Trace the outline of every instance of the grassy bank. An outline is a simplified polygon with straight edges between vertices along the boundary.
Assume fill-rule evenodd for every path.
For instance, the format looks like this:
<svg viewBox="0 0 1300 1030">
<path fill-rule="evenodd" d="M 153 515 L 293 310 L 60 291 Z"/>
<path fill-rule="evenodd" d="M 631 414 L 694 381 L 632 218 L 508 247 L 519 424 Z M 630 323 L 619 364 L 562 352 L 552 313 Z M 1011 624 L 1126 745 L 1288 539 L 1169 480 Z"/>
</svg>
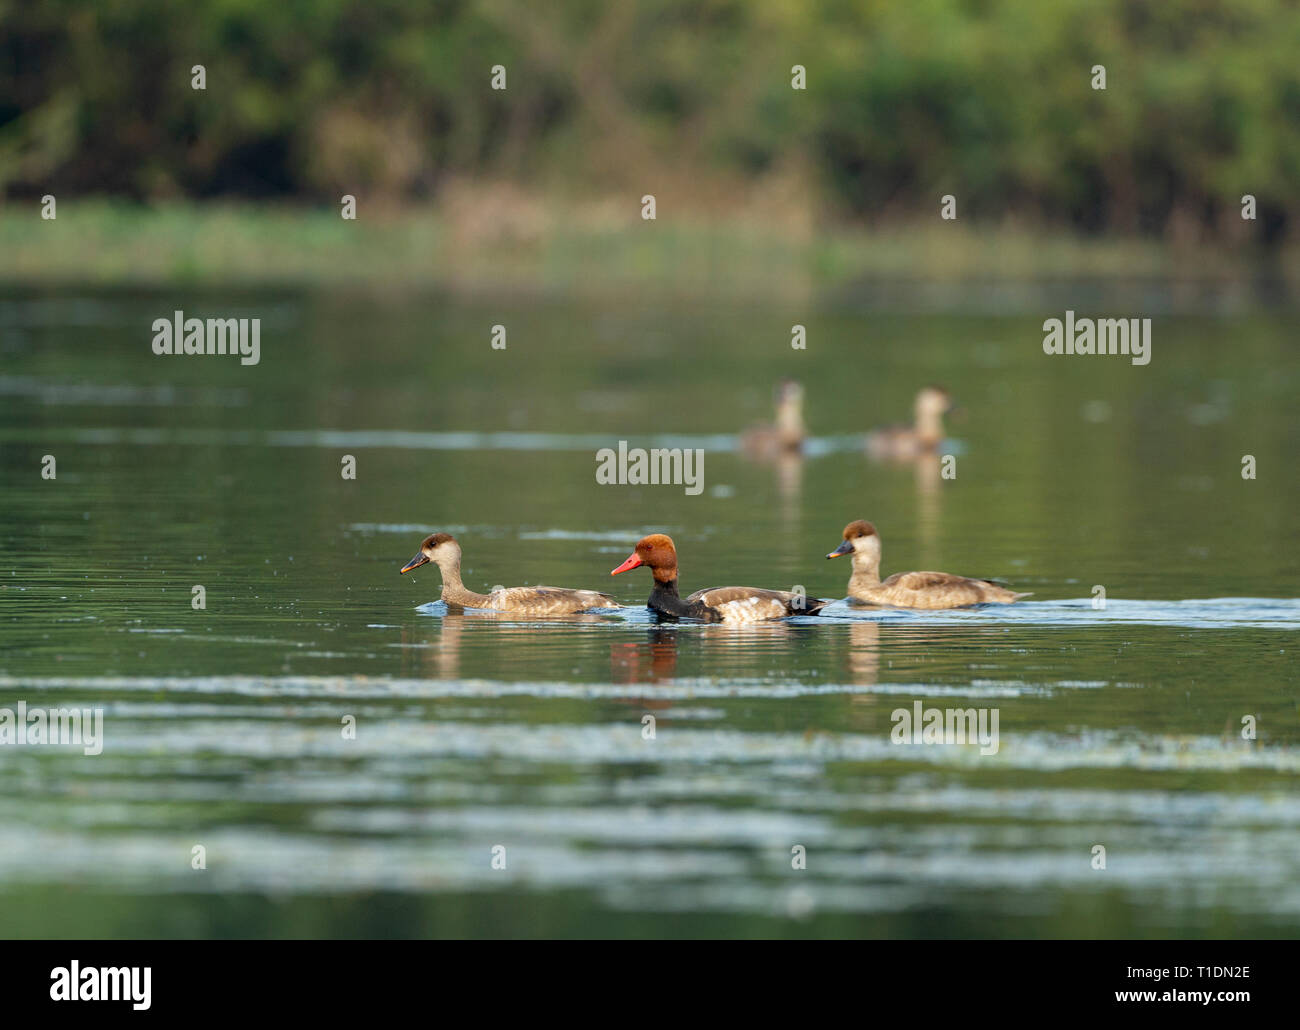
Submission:
<svg viewBox="0 0 1300 1030">
<path fill-rule="evenodd" d="M 423 208 L 342 219 L 336 211 L 278 206 L 183 205 L 143 207 L 106 202 L 60 202 L 56 220 L 41 220 L 35 203 L 0 207 L 0 281 L 29 284 L 134 285 L 298 285 L 371 290 L 437 288 L 461 292 L 612 294 L 660 289 L 689 296 L 798 298 L 880 279 L 950 281 L 1167 278 L 1231 282 L 1266 275 L 1300 281 L 1300 253 L 1292 250 L 1264 263 L 1255 250 L 1189 245 L 1175 247 L 1149 239 L 1086 238 L 1045 230 L 940 222 L 883 230 L 762 224 L 757 218 L 681 216 L 661 209 L 657 221 L 642 222 L 636 203 L 559 211 L 504 198 L 472 207 Z"/>
</svg>

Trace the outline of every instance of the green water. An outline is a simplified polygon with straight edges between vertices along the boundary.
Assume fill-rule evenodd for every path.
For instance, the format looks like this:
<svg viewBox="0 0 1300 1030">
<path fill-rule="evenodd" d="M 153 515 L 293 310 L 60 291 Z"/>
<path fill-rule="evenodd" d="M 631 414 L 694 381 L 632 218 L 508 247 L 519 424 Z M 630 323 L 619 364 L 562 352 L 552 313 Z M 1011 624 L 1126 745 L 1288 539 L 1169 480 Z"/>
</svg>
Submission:
<svg viewBox="0 0 1300 1030">
<path fill-rule="evenodd" d="M 1299 392 L 1293 312 L 1250 315 L 1147 296 L 1119 307 L 1065 283 L 1054 297 L 962 306 L 840 298 L 814 308 L 685 306 L 260 294 L 92 294 L 72 289 L 0 293 L 0 707 L 102 707 L 103 754 L 56 746 L 0 746 L 0 934 L 11 935 L 551 935 L 1182 936 L 1293 935 L 1300 924 L 1300 699 L 1296 684 Z M 886 573 L 920 568 L 999 578 L 1035 595 L 1014 607 L 942 613 L 866 612 L 833 605 L 826 618 L 750 627 L 655 625 L 644 608 L 559 621 L 445 612 L 432 569 L 397 575 L 427 532 L 450 531 L 462 542 L 469 587 L 546 583 L 610 590 L 626 605 L 644 605 L 649 575 L 608 576 L 645 532 L 668 531 L 678 543 L 683 589 L 743 582 L 842 598 L 848 569 L 823 557 L 855 517 L 880 528 Z M 869 463 L 854 438 L 876 424 L 907 418 L 915 388 L 939 381 L 963 407 L 947 424 L 956 471 Z M 1105 317 L 1153 314 L 1153 360 L 1044 356 L 1040 323 L 1069 307 Z M 152 355 L 150 323 L 180 308 L 190 316 L 261 317 L 261 361 Z M 704 488 L 597 485 L 596 449 L 665 442 L 705 448 Z M 772 383 L 790 375 L 806 384 L 810 457 L 776 466 L 741 457 L 732 434 L 769 414 Z M 892 711 L 914 704 L 998 710 L 1000 746 L 894 744 Z M 807 350 L 790 349 L 792 324 L 808 326 Z M 506 350 L 491 349 L 492 325 L 508 327 Z M 340 476 L 343 455 L 356 457 L 356 480 Z"/>
</svg>

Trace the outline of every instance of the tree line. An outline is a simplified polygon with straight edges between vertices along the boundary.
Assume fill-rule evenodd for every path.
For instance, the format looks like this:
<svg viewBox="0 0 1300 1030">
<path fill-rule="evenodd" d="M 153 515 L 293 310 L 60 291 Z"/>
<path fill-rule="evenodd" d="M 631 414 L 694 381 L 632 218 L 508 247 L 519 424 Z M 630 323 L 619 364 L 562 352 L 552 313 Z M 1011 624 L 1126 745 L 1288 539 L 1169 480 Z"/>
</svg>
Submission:
<svg viewBox="0 0 1300 1030">
<path fill-rule="evenodd" d="M 331 201 L 350 192 L 397 205 L 435 200 L 450 181 L 498 179 L 574 196 L 665 183 L 705 204 L 765 182 L 792 181 L 821 216 L 877 222 L 935 216 L 942 195 L 958 197 L 960 217 L 1041 222 L 1083 230 L 1278 243 L 1294 230 L 1300 191 L 1300 5 L 1282 0 L 914 0 L 904 3 L 762 0 L 575 0 L 551 5 L 512 0 L 282 0 L 278 2 L 137 0 L 0 0 L 0 197 L 17 198 L 54 190 L 149 200 L 227 196 Z M 1257 222 L 1241 219 L 1244 195 L 1255 198 Z"/>
</svg>

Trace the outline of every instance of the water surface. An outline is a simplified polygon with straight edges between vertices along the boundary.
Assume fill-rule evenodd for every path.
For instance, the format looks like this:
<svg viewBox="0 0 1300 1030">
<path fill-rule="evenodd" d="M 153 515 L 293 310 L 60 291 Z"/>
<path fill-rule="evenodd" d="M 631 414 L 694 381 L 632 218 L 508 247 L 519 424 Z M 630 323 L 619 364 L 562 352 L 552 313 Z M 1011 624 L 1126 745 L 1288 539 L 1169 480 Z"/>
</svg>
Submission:
<svg viewBox="0 0 1300 1030">
<path fill-rule="evenodd" d="M 835 301 L 817 310 L 363 298 L 292 294 L 89 294 L 71 289 L 0 293 L 0 706 L 102 706 L 105 750 L 0 747 L 0 932 L 10 935 L 565 935 L 1172 936 L 1292 935 L 1300 924 L 1300 698 L 1296 691 L 1298 386 L 1293 315 L 1160 314 L 1150 362 L 1043 356 L 1041 322 L 1070 301 L 1064 286 L 1045 311 L 936 314 Z M 926 567 L 1005 580 L 1034 596 L 1014 607 L 925 614 L 831 606 L 822 617 L 744 628 L 655 624 L 643 607 L 649 575 L 607 576 L 647 531 L 676 538 L 684 589 L 744 582 L 842 598 L 849 569 L 824 559 L 847 520 L 877 523 L 887 572 Z M 396 574 L 427 532 L 459 537 L 471 588 L 544 582 L 611 590 L 631 608 L 568 620 L 446 612 L 432 568 Z M 956 470 L 870 464 L 857 444 L 866 428 L 907 417 L 915 388 L 933 380 L 950 386 L 963 409 L 948 425 Z M 261 363 L 151 355 L 149 325 L 173 311 L 263 318 Z M 704 447 L 706 489 L 596 485 L 595 451 L 619 445 Z M 786 375 L 805 382 L 813 442 L 806 460 L 767 465 L 739 453 L 735 432 L 769 415 L 771 384 Z M 1000 747 L 894 744 L 892 712 L 914 704 L 998 710 Z M 793 323 L 809 326 L 808 350 L 789 349 Z M 490 349 L 496 323 L 509 326 L 508 349 Z M 40 478 L 43 456 L 56 456 L 57 479 Z M 343 455 L 356 457 L 357 479 L 339 476 Z"/>
</svg>

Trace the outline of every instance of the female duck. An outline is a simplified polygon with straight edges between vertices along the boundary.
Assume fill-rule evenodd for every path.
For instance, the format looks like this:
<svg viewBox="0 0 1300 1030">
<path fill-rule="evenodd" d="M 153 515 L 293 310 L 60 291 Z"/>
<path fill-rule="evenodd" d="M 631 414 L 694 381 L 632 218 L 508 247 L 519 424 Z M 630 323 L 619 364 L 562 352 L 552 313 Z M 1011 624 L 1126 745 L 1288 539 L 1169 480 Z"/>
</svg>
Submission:
<svg viewBox="0 0 1300 1030">
<path fill-rule="evenodd" d="M 775 392 L 776 416 L 774 424 L 761 424 L 750 427 L 741 434 L 740 441 L 742 451 L 752 458 L 772 458 L 782 455 L 797 455 L 801 450 L 807 433 L 803 418 L 803 388 L 799 382 L 787 379 L 779 383 Z"/>
<path fill-rule="evenodd" d="M 616 575 L 642 565 L 651 567 L 654 586 L 646 605 L 661 616 L 673 619 L 684 617 L 699 619 L 707 622 L 748 623 L 816 613 L 830 601 L 804 597 L 798 593 L 749 587 L 710 588 L 697 591 L 682 600 L 677 589 L 677 556 L 672 538 L 662 534 L 652 534 L 639 541 L 633 554 L 610 574 Z"/>
<path fill-rule="evenodd" d="M 991 581 L 967 578 L 940 572 L 912 572 L 895 574 L 882 582 L 879 577 L 882 550 L 880 538 L 871 522 L 857 520 L 847 525 L 843 532 L 843 542 L 825 557 L 830 559 L 851 553 L 853 570 L 848 586 L 848 596 L 855 600 L 885 606 L 921 609 L 949 609 L 988 603 L 1011 603 L 1030 594 L 1013 592 Z"/>
<path fill-rule="evenodd" d="M 462 554 L 460 546 L 448 533 L 435 533 L 425 539 L 416 555 L 399 570 L 403 574 L 430 562 L 438 564 L 442 577 L 441 599 L 450 606 L 454 606 L 537 615 L 555 615 L 576 613 L 592 609 L 621 607 L 610 595 L 589 590 L 560 588 L 545 586 L 498 588 L 487 596 L 466 589 L 462 583 L 460 569 Z"/>
<path fill-rule="evenodd" d="M 879 460 L 911 460 L 936 451 L 944 439 L 943 416 L 952 409 L 950 394 L 943 387 L 929 386 L 919 391 L 914 402 L 915 424 L 886 426 L 872 431 L 866 437 L 866 447 L 870 456 Z"/>
</svg>

